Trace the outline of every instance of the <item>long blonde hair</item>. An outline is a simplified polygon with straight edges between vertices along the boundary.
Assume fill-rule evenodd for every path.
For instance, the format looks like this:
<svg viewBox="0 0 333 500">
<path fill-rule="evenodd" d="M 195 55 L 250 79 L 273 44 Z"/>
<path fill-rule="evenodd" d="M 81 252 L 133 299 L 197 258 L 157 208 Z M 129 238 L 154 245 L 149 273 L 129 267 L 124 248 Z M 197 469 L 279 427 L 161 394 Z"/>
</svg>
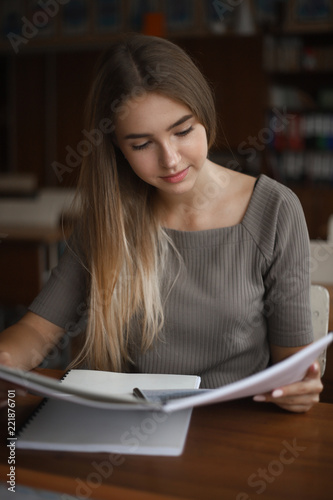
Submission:
<svg viewBox="0 0 333 500">
<path fill-rule="evenodd" d="M 133 331 L 139 328 L 143 352 L 150 347 L 163 326 L 163 298 L 167 284 L 165 279 L 167 256 L 172 245 L 155 214 L 153 208 L 154 188 L 137 177 L 115 143 L 113 134 L 115 117 L 121 119 L 129 110 L 128 103 L 140 99 L 147 92 L 157 92 L 186 104 L 205 127 L 209 146 L 215 141 L 216 121 L 214 101 L 210 87 L 191 59 L 181 48 L 164 39 L 135 34 L 130 34 L 120 38 L 101 56 L 87 104 L 86 122 L 88 130 L 95 139 L 95 145 L 82 162 L 77 192 L 80 211 L 73 244 L 80 255 L 89 274 L 88 319 L 84 346 L 74 362 L 74 366 L 84 361 L 90 368 L 118 371 L 126 370 L 131 361 L 130 351 Z"/>
</svg>

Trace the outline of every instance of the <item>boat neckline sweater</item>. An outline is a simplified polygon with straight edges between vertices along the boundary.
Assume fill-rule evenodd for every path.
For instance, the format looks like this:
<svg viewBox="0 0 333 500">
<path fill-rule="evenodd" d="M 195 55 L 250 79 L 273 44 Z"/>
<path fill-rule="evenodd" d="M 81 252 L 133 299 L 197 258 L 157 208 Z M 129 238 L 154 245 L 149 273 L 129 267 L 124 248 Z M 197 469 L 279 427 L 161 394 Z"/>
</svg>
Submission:
<svg viewBox="0 0 333 500">
<path fill-rule="evenodd" d="M 139 372 L 192 374 L 201 376 L 201 387 L 217 387 L 240 379 L 266 368 L 270 361 L 270 344 L 288 347 L 302 346 L 313 341 L 310 305 L 309 242 L 306 224 L 299 200 L 291 190 L 262 174 L 258 179 L 246 212 L 241 222 L 234 226 L 195 231 L 166 230 L 180 254 L 182 262 L 178 277 L 166 299 L 164 327 L 158 338 L 147 352 L 142 352 L 140 331 L 132 331 L 130 350 L 133 363 L 129 370 Z M 57 267 L 53 270 L 46 285 L 30 306 L 30 310 L 68 331 L 70 335 L 84 329 L 87 311 L 87 275 L 78 259 L 70 252 L 65 252 Z M 167 273 L 176 275 L 179 269 L 179 262 L 174 253 L 170 252 L 167 269 Z"/>
</svg>

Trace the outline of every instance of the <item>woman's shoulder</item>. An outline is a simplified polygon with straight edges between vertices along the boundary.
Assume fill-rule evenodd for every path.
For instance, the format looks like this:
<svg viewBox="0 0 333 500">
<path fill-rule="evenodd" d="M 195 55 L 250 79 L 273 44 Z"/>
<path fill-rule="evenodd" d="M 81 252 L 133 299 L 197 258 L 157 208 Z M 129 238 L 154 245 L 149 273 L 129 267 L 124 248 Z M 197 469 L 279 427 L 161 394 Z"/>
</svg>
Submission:
<svg viewBox="0 0 333 500">
<path fill-rule="evenodd" d="M 255 184 L 251 201 L 256 205 L 260 205 L 260 210 L 264 206 L 270 210 L 270 215 L 272 210 L 275 212 L 279 212 L 279 210 L 293 206 L 301 207 L 300 202 L 296 194 L 287 186 L 263 174 L 256 178 Z M 266 214 L 263 211 L 263 216 Z"/>
<path fill-rule="evenodd" d="M 227 175 L 229 183 L 228 189 L 230 189 L 229 196 L 231 204 L 234 203 L 243 213 L 242 221 L 254 217 L 257 223 L 262 220 L 274 218 L 282 210 L 288 210 L 290 206 L 295 206 L 300 207 L 299 201 L 296 195 L 286 186 L 263 174 L 256 177 L 241 172 L 233 171 L 229 171 Z"/>
<path fill-rule="evenodd" d="M 304 216 L 302 207 L 298 198 L 294 192 L 286 186 L 265 175 L 261 175 L 257 178 L 251 200 L 246 214 L 243 220 L 243 224 L 266 256 L 267 257 L 271 255 L 275 246 L 277 233 L 281 232 L 290 233 L 289 229 L 295 226 L 304 226 Z"/>
</svg>

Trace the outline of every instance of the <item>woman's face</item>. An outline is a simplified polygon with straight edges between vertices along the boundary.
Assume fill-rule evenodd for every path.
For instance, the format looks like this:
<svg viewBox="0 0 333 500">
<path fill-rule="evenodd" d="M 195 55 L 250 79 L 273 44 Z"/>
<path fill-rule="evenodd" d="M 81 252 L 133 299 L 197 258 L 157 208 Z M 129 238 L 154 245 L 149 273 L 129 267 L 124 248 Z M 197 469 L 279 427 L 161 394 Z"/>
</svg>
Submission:
<svg viewBox="0 0 333 500">
<path fill-rule="evenodd" d="M 180 194 L 187 193 L 194 188 L 207 161 L 208 146 L 205 128 L 197 119 L 186 105 L 162 95 L 155 93 L 147 93 L 139 100 L 133 99 L 126 102 L 126 113 L 116 119 L 115 126 L 115 134 L 118 145 L 134 171 L 140 178 L 149 184 L 156 187 L 161 194 Z"/>
</svg>

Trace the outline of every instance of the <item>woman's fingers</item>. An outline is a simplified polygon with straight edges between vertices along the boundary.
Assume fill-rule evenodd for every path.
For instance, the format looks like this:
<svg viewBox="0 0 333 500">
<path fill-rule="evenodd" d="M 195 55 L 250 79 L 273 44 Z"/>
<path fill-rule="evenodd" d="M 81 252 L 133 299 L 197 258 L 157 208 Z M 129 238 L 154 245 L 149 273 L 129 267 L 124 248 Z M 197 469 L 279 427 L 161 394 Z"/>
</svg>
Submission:
<svg viewBox="0 0 333 500">
<path fill-rule="evenodd" d="M 7 406 L 8 402 L 8 391 L 15 391 L 15 394 L 18 396 L 26 395 L 27 391 L 23 388 L 19 387 L 14 384 L 0 380 L 0 408 Z M 0 364 L 10 367 L 13 367 L 12 357 L 11 357 L 10 353 L 4 351 L 0 351 Z"/>
<path fill-rule="evenodd" d="M 254 401 L 263 402 L 272 402 L 284 409 L 294 412 L 303 412 L 307 411 L 315 404 L 319 401 L 319 396 L 323 388 L 320 378 L 320 369 L 319 365 L 316 361 L 308 369 L 302 381 L 278 388 L 271 392 L 254 396 Z"/>
</svg>

